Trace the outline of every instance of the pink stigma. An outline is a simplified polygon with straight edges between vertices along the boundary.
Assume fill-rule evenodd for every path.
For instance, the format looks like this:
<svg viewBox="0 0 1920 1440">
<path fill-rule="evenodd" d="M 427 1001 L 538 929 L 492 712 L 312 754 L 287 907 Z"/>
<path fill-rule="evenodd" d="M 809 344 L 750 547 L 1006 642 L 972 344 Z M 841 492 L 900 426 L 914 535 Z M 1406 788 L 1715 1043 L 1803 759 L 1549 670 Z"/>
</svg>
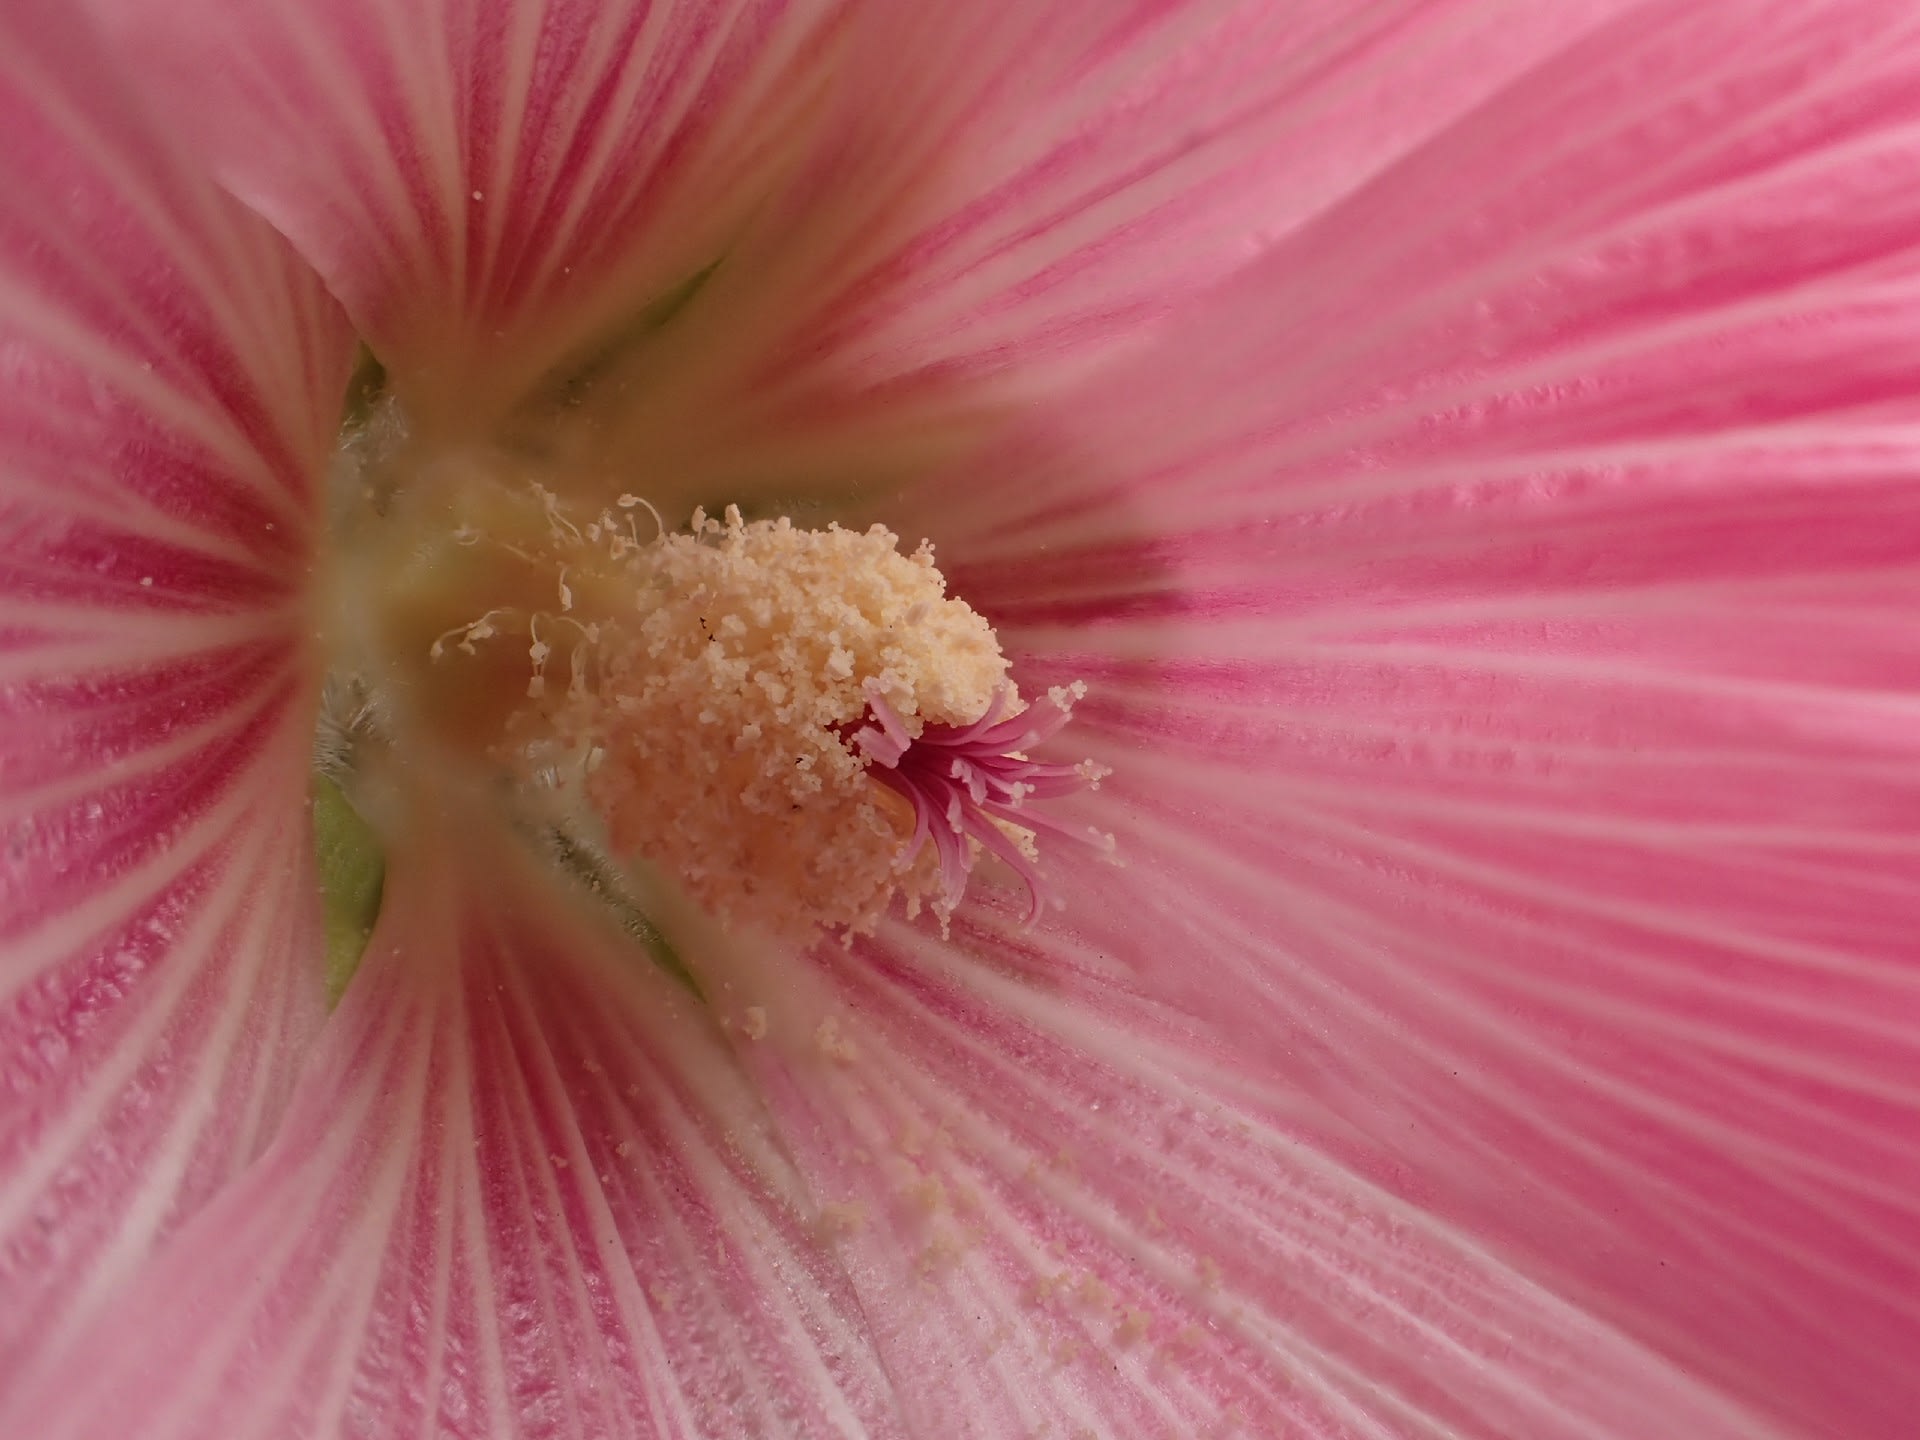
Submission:
<svg viewBox="0 0 1920 1440">
<path fill-rule="evenodd" d="M 906 799 L 913 808 L 916 829 L 896 864 L 904 871 L 930 838 L 935 846 L 947 908 L 957 905 L 965 890 L 974 859 L 970 838 L 1006 861 L 1023 880 L 1030 898 L 1026 924 L 1036 920 L 1049 896 L 1034 860 L 996 821 L 1004 821 L 1031 831 L 1044 830 L 1099 849 L 1111 849 L 1112 839 L 1093 830 L 1068 827 L 1028 808 L 1028 801 L 1055 797 L 1096 785 L 1106 771 L 1090 762 L 1074 765 L 1035 763 L 1024 753 L 1059 732 L 1070 720 L 1071 700 L 1059 690 L 1005 719 L 1009 690 L 1001 685 L 983 716 L 967 725 L 928 723 L 919 737 L 910 736 L 901 717 L 869 681 L 866 692 L 874 724 L 861 728 L 851 738 L 870 761 L 871 776 Z"/>
</svg>

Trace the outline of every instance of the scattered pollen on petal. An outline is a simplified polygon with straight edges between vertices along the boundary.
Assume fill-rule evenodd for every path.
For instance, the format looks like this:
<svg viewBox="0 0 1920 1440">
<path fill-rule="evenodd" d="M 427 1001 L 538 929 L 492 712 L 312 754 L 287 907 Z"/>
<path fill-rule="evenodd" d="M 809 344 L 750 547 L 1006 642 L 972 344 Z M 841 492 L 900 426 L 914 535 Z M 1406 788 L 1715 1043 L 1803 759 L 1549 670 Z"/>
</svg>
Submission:
<svg viewBox="0 0 1920 1440">
<path fill-rule="evenodd" d="M 824 1239 L 830 1242 L 843 1240 L 855 1235 L 863 1229 L 867 1220 L 866 1208 L 861 1203 L 850 1202 L 830 1202 L 821 1207 L 818 1219 L 818 1227 Z"/>
</svg>

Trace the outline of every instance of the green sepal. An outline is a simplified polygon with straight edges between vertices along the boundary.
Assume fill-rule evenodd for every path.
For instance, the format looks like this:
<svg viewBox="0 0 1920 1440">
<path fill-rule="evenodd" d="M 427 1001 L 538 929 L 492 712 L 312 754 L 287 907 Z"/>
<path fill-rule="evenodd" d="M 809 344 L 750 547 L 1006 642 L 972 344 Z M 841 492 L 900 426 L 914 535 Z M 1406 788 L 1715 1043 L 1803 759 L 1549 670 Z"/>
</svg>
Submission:
<svg viewBox="0 0 1920 1440">
<path fill-rule="evenodd" d="M 312 809 L 316 858 L 322 895 L 325 945 L 325 980 L 329 1006 L 336 1005 L 361 962 L 379 913 L 384 883 L 384 855 L 375 831 L 353 807 L 339 786 L 324 775 L 313 778 Z"/>
</svg>

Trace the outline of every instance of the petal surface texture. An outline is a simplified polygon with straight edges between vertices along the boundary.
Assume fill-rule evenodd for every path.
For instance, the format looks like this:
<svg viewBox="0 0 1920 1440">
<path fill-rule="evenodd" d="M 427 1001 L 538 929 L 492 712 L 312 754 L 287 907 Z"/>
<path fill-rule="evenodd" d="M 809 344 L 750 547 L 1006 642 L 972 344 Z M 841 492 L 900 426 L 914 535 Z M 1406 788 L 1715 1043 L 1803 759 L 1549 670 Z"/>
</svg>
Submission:
<svg viewBox="0 0 1920 1440">
<path fill-rule="evenodd" d="M 1662 7 L 1622 22 L 1525 79 L 1259 261 L 1144 362 L 1093 387 L 1077 420 L 1040 426 L 928 511 L 956 587 L 997 621 L 1017 668 L 1091 683 L 1075 729 L 1116 772 L 1103 793 L 1128 871 L 1060 879 L 1076 902 L 1057 947 L 1019 968 L 1038 990 L 1084 991 L 1088 1008 L 1166 1024 L 1287 1117 L 1301 1139 L 1762 1415 L 1781 1435 L 1902 1435 L 1920 1396 L 1920 969 L 1914 937 L 1920 863 L 1920 449 L 1920 225 L 1920 47 L 1903 6 Z M 1697 1434 L 1678 1422 L 1619 1433 Z"/>
<path fill-rule="evenodd" d="M 700 344 L 672 347 L 647 374 L 673 387 L 651 405 L 724 414 L 730 449 L 776 434 L 792 466 L 797 432 L 828 430 L 857 396 L 981 388 L 1013 372 L 1026 399 L 1045 377 L 1080 369 L 1367 178 L 1530 63 L 1620 8 L 1624 0 L 1569 0 L 1553 7 L 1481 0 L 1375 0 L 1353 5 L 1087 0 L 908 6 L 825 0 L 558 0 L 500 5 L 481 0 L 189 1 L 177 9 L 101 0 L 147 61 L 142 71 L 231 185 L 295 240 L 424 412 L 509 408 L 567 356 L 603 355 L 690 277 L 702 277 Z M 632 444 L 660 470 L 666 436 Z M 619 423 L 645 427 L 647 403 Z"/>
<path fill-rule="evenodd" d="M 788 970 L 735 982 L 766 1019 L 736 1028 L 755 1074 L 816 1193 L 917 1435 L 981 1440 L 1056 1430 L 1157 1440 L 1196 1435 L 1620 1437 L 1670 1433 L 1733 1439 L 1766 1432 L 1711 1387 L 1482 1250 L 1471 1237 L 1331 1158 L 1307 1126 L 1316 1115 L 1282 1090 L 1270 1053 L 1256 1065 L 1142 990 L 1158 979 L 1133 942 L 1123 951 L 1022 932 L 1017 898 L 944 942 L 905 928 L 848 952 L 823 947 L 803 985 Z M 1201 965 L 1193 924 L 1143 917 L 1145 936 L 1180 944 L 1166 959 Z M 1114 905 L 1138 877 L 1087 892 Z"/>
<path fill-rule="evenodd" d="M 272 1149 L 125 1291 L 113 1316 L 77 1340 L 1 1418 L 44 1440 L 133 1435 L 162 1440 L 303 1436 L 570 1437 L 849 1437 L 906 1437 L 851 1287 L 818 1237 L 810 1204 L 710 1016 L 681 982 L 650 966 L 622 932 L 580 912 L 521 854 L 446 836 L 395 861 L 392 904 Z"/>
<path fill-rule="evenodd" d="M 1026 687 L 1087 680 L 1074 744 L 1115 773 L 1060 814 L 1114 833 L 1124 869 L 1064 848 L 1045 867 L 1068 907 L 1023 930 L 1020 890 L 977 885 L 947 940 L 906 927 L 795 957 L 692 932 L 680 950 L 704 1006 L 465 835 L 395 871 L 395 906 L 272 1147 L 96 1312 L 68 1322 L 0 1425 L 33 1436 L 813 1436 L 1532 1440 L 1901 1440 L 1920 1404 L 1919 632 L 1920 18 L 1891 0 L 1619 5 L 235 6 L 195 0 L 180 30 L 118 13 L 229 183 L 285 231 L 437 417 L 454 395 L 506 413 L 631 304 L 659 349 L 607 352 L 656 386 L 605 432 L 657 464 L 731 482 L 788 456 L 809 484 L 921 405 L 967 409 L 977 437 L 885 517 L 935 538 L 954 589 L 996 622 Z M 654 306 L 688 276 L 700 278 L 682 344 Z"/>
<path fill-rule="evenodd" d="M 316 522 L 315 478 L 350 351 L 341 318 L 306 270 L 263 224 L 179 169 L 100 63 L 101 44 L 60 5 L 28 0 L 0 19 L 0 368 L 0 1037 L 0 1394 L 46 1343 L 107 1301 L 122 1276 L 262 1148 L 319 1013 L 318 970 L 294 964 L 317 940 L 304 800 L 312 686 L 302 649 L 301 577 Z"/>
</svg>

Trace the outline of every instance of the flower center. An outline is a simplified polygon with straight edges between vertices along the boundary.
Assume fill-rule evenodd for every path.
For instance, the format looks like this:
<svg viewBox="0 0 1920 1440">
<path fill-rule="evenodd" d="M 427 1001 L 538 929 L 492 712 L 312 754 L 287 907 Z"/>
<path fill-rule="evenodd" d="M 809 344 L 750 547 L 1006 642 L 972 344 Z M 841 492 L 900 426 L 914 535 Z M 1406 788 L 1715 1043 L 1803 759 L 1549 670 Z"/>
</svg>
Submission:
<svg viewBox="0 0 1920 1440">
<path fill-rule="evenodd" d="M 470 456 L 428 467 L 384 503 L 376 541 L 350 548 L 340 590 L 376 662 L 360 683 L 382 697 L 397 736 L 420 735 L 437 755 L 509 780 L 513 791 L 620 863 L 665 874 L 717 919 L 805 944 L 823 931 L 866 932 L 898 901 L 909 917 L 930 908 L 944 925 L 985 856 L 1027 884 L 1035 914 L 1042 898 L 1035 833 L 1059 827 L 1028 806 L 1099 779 L 1099 767 L 1037 764 L 1025 752 L 1064 725 L 1076 694 L 1060 689 L 1030 708 L 1020 696 L 991 625 L 947 588 L 927 542 L 907 554 L 885 527 L 805 529 L 782 518 L 747 522 L 733 506 L 718 520 L 696 509 L 688 530 L 670 533 L 646 500 L 624 493 L 600 509 L 583 508 L 519 467 Z"/>
</svg>

